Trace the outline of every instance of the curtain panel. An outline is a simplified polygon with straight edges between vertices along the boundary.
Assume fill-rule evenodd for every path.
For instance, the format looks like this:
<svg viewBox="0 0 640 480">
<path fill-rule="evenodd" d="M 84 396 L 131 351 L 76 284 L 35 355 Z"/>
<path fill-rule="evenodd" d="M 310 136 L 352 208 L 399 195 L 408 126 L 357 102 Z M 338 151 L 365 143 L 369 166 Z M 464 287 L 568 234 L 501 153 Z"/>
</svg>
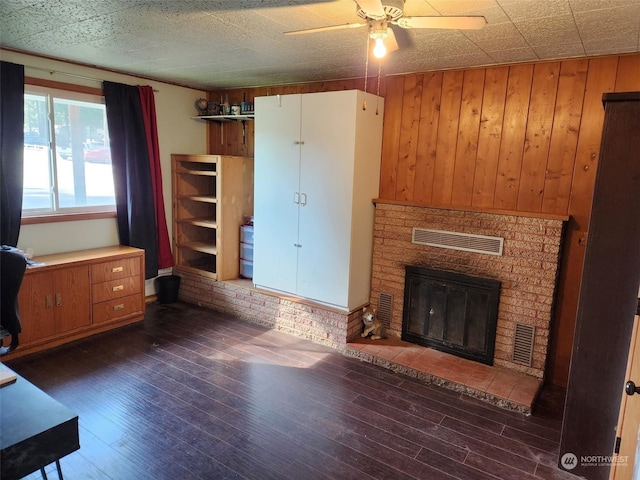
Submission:
<svg viewBox="0 0 640 480">
<path fill-rule="evenodd" d="M 145 249 L 145 278 L 149 279 L 158 275 L 158 245 L 152 176 L 142 107 L 138 87 L 104 81 L 103 85 L 112 159 L 116 203 L 117 223 L 120 244 Z"/>
<path fill-rule="evenodd" d="M 173 267 L 174 263 L 168 232 L 164 204 L 164 200 L 162 184 L 162 177 L 158 139 L 156 115 L 153 88 L 149 86 L 138 86 L 141 102 L 146 135 L 147 145 L 149 155 L 153 197 L 156 219 L 158 251 L 158 269 Z"/>
<path fill-rule="evenodd" d="M 17 245 L 20 229 L 22 209 L 23 185 L 24 137 L 23 133 L 24 123 L 24 66 L 2 61 L 0 65 L 0 244 L 13 246 Z"/>
</svg>

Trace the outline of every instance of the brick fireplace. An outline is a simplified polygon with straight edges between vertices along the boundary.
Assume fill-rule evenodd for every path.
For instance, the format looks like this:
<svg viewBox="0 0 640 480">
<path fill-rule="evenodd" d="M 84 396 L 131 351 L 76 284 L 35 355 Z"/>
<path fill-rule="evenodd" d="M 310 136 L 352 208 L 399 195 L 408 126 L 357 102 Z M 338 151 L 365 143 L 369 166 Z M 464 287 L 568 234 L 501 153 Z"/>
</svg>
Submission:
<svg viewBox="0 0 640 480">
<path fill-rule="evenodd" d="M 502 284 L 499 303 L 494 358 L 494 364 L 542 379 L 546 362 L 550 327 L 564 219 L 544 217 L 452 210 L 379 203 L 376 205 L 371 303 L 378 306 L 381 293 L 392 299 L 388 329 L 388 336 L 400 338 L 402 330 L 402 312 L 406 264 L 498 280 Z M 503 253 L 499 256 L 421 245 L 412 243 L 412 231 L 414 227 L 504 238 Z M 531 367 L 513 361 L 514 339 L 517 324 L 535 327 Z"/>
<path fill-rule="evenodd" d="M 542 379 L 547 355 L 549 328 L 554 298 L 560 246 L 564 219 L 556 218 L 462 211 L 378 203 L 375 212 L 373 266 L 370 303 L 377 307 L 381 294 L 390 299 L 388 336 L 400 339 L 402 330 L 405 265 L 413 265 L 499 280 L 501 285 L 493 364 Z M 347 312 L 300 299 L 255 289 L 248 280 L 218 282 L 182 271 L 176 271 L 182 278 L 180 300 L 236 315 L 241 318 L 343 350 L 350 341 L 360 337 L 362 326 L 360 311 Z M 503 254 L 499 256 L 438 248 L 411 243 L 413 227 L 500 237 L 504 238 Z M 512 360 L 516 324 L 534 326 L 532 365 L 527 367 Z"/>
</svg>

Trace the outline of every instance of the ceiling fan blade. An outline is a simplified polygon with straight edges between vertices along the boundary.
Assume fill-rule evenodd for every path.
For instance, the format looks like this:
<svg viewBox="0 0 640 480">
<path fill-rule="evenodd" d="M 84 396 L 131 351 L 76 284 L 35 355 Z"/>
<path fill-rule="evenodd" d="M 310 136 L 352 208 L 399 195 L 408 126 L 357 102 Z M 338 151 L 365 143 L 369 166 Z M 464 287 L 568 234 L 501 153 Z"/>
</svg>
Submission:
<svg viewBox="0 0 640 480">
<path fill-rule="evenodd" d="M 421 17 L 402 17 L 392 23 L 404 28 L 423 28 L 446 29 L 457 29 L 461 30 L 474 29 L 482 29 L 487 23 L 485 17 L 481 16 L 423 16 Z"/>
<path fill-rule="evenodd" d="M 363 27 L 368 25 L 365 23 L 349 23 L 345 24 L 335 25 L 314 28 L 284 32 L 284 35 L 297 35 L 302 34 L 315 33 L 327 31 L 347 29 L 353 29 Z"/>
<path fill-rule="evenodd" d="M 382 19 L 386 18 L 386 14 L 383 7 L 381 0 L 355 0 L 359 6 L 366 14 L 369 18 L 376 19 Z"/>
<path fill-rule="evenodd" d="M 394 32 L 390 27 L 387 32 L 387 36 L 384 40 L 385 45 L 387 49 L 387 52 L 390 53 L 395 51 L 399 49 L 399 46 Z"/>
<path fill-rule="evenodd" d="M 389 25 L 389 28 L 392 29 L 393 33 L 398 44 L 400 48 L 409 48 L 413 46 L 413 42 L 409 33 L 408 30 L 401 28 L 396 25 Z"/>
</svg>

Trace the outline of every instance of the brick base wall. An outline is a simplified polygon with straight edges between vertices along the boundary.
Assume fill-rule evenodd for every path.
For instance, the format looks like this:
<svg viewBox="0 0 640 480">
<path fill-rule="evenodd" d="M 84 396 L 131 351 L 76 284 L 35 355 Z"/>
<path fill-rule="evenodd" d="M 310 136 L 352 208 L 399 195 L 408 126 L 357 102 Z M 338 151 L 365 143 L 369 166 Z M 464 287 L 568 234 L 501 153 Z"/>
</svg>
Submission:
<svg viewBox="0 0 640 480">
<path fill-rule="evenodd" d="M 181 277 L 181 283 L 179 297 L 182 301 L 230 314 L 248 321 L 275 329 L 342 350 L 345 346 L 348 339 L 362 332 L 361 311 L 345 312 L 291 297 L 286 297 L 250 287 L 246 282 L 219 282 L 182 271 L 178 268 L 175 273 Z"/>
<path fill-rule="evenodd" d="M 498 280 L 502 282 L 498 316 L 494 364 L 542 378 L 547 356 L 549 330 L 554 298 L 563 226 L 563 220 L 385 204 L 377 203 L 375 221 L 371 304 L 377 305 L 380 292 L 393 294 L 393 308 L 388 336 L 401 337 L 402 324 L 405 265 L 415 265 Z M 419 245 L 411 243 L 413 227 L 426 228 L 500 237 L 504 238 L 503 256 L 497 256 Z M 511 362 L 514 333 L 516 322 L 535 326 L 534 354 L 531 368 Z"/>
</svg>

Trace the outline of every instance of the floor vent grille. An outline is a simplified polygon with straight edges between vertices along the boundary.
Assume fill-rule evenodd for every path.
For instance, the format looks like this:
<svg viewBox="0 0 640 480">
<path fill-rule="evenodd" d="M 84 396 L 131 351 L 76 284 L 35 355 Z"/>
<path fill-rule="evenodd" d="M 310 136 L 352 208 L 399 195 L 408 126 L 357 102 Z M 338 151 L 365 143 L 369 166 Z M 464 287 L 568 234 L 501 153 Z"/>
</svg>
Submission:
<svg viewBox="0 0 640 480">
<path fill-rule="evenodd" d="M 535 333 L 535 326 L 518 323 L 515 324 L 514 346 L 512 360 L 515 363 L 531 367 L 532 363 L 533 348 Z"/>
<path fill-rule="evenodd" d="M 379 320 L 384 324 L 385 328 L 390 328 L 392 313 L 393 294 L 388 293 L 380 292 L 378 302 L 378 310 L 377 315 Z"/>
<path fill-rule="evenodd" d="M 487 254 L 501 256 L 503 251 L 503 247 L 504 239 L 500 237 L 495 237 L 439 230 L 427 229 L 414 227 L 412 235 L 412 243 L 444 248 Z"/>
</svg>

